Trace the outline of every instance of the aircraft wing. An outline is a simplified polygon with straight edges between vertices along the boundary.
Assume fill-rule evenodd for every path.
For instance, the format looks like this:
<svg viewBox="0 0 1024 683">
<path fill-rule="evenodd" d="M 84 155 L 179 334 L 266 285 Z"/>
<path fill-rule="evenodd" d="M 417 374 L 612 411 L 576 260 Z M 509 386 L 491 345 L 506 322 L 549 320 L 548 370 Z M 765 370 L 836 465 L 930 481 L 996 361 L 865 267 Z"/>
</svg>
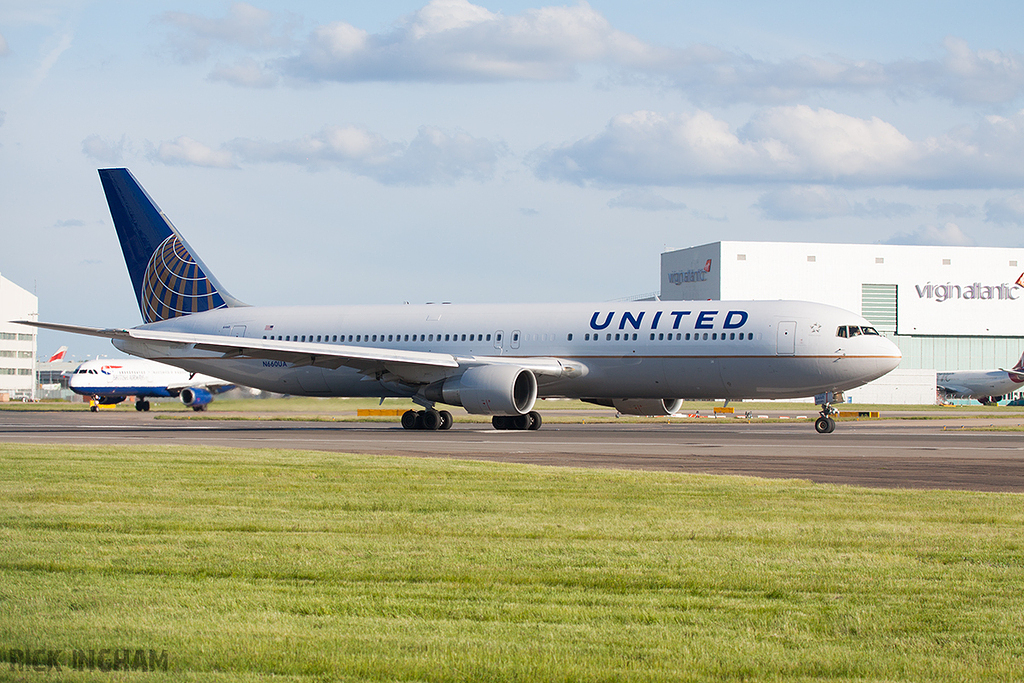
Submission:
<svg viewBox="0 0 1024 683">
<path fill-rule="evenodd" d="M 221 393 L 236 386 L 232 383 L 217 379 L 207 376 L 203 376 L 202 380 L 183 382 L 168 384 L 166 388 L 173 394 L 175 394 L 183 389 L 190 388 L 204 388 L 209 390 L 213 393 Z"/>
<path fill-rule="evenodd" d="M 951 383 L 940 383 L 938 385 L 939 389 L 947 393 L 956 397 L 969 398 L 972 394 L 977 392 L 969 387 L 963 385 L 959 385 Z"/>
<path fill-rule="evenodd" d="M 387 372 L 399 381 L 415 384 L 429 383 L 447 375 L 459 374 L 451 371 L 475 366 L 501 364 L 526 368 L 538 375 L 548 377 L 580 377 L 588 371 L 582 364 L 553 358 L 507 358 L 492 356 L 454 356 L 450 354 L 336 344 L 272 340 L 131 328 L 125 329 L 87 327 L 53 323 L 17 321 L 22 324 L 54 330 L 108 338 L 170 345 L 175 352 L 164 357 L 148 356 L 153 360 L 172 363 L 187 357 L 178 352 L 190 349 L 220 353 L 222 358 L 276 360 L 290 363 L 293 367 L 314 366 L 332 369 L 347 366 L 368 374 Z"/>
</svg>

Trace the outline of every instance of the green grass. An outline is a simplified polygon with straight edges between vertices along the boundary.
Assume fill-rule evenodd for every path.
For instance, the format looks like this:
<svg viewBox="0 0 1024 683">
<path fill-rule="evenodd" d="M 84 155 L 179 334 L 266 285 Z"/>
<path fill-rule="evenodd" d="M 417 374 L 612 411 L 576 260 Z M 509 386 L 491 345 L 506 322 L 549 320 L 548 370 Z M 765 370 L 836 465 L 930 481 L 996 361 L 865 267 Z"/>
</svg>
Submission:
<svg viewBox="0 0 1024 683">
<path fill-rule="evenodd" d="M 1019 495 L 958 492 L 905 492 L 684 474 L 585 470 L 285 451 L 205 449 L 0 446 L 0 649 L 39 647 L 63 650 L 121 647 L 167 650 L 170 672 L 139 674 L 148 680 L 543 681 L 911 681 L 1018 680 L 1024 668 L 1024 512 Z M 65 672 L 62 680 L 111 680 L 112 673 Z M 4 663 L 0 676 L 39 677 L 36 673 L 11 673 Z"/>
</svg>

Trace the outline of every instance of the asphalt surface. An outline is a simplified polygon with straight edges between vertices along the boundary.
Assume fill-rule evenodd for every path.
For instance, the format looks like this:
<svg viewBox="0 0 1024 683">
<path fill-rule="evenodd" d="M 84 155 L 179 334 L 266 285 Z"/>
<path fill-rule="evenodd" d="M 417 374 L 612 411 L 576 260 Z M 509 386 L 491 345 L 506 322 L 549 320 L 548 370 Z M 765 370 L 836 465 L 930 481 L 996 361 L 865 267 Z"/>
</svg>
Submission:
<svg viewBox="0 0 1024 683">
<path fill-rule="evenodd" d="M 155 445 L 279 448 L 419 457 L 453 458 L 556 466 L 670 471 L 797 479 L 882 488 L 951 489 L 1024 493 L 1024 432 L 970 431 L 976 427 L 1018 425 L 1022 420 L 897 420 L 840 422 L 833 434 L 818 435 L 810 422 L 771 424 L 722 419 L 712 424 L 547 424 L 537 432 L 497 431 L 483 424 L 457 424 L 447 432 L 405 431 L 396 423 L 355 423 L 157 419 L 154 413 L 0 411 L 0 443 L 111 445 Z"/>
</svg>

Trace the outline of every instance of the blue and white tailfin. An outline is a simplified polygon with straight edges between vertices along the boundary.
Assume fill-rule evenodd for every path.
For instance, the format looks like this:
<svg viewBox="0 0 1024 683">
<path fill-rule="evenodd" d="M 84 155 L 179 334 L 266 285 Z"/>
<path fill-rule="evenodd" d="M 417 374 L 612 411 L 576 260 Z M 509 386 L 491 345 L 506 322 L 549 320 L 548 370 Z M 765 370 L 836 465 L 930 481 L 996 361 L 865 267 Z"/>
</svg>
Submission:
<svg viewBox="0 0 1024 683">
<path fill-rule="evenodd" d="M 219 308 L 245 305 L 226 292 L 127 168 L 99 169 L 99 174 L 144 321 L 150 323 Z"/>
</svg>

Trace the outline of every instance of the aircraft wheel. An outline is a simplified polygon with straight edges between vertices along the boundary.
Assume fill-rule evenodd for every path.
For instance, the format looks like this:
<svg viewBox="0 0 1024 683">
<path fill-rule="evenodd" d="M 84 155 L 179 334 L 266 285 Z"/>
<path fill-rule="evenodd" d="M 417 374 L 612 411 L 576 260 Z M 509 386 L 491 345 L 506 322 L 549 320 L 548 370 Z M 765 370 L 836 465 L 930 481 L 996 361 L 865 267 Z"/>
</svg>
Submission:
<svg viewBox="0 0 1024 683">
<path fill-rule="evenodd" d="M 511 418 L 513 428 L 519 430 L 526 430 L 531 429 L 534 422 L 532 415 L 528 412 L 527 414 L 519 415 Z"/>
<path fill-rule="evenodd" d="M 422 428 L 431 431 L 436 431 L 443 425 L 443 419 L 438 411 L 434 410 L 428 410 L 423 412 L 422 421 Z"/>
<path fill-rule="evenodd" d="M 143 401 L 137 400 L 135 403 L 135 410 L 141 412 L 145 410 L 145 406 L 144 408 L 145 402 Z"/>
<path fill-rule="evenodd" d="M 454 422 L 452 414 L 446 410 L 442 410 L 438 412 L 442 420 L 439 430 L 450 430 L 452 427 Z"/>
<path fill-rule="evenodd" d="M 199 406 L 192 406 L 194 407 L 192 409 L 196 412 L 202 412 L 206 410 L 206 406 L 205 405 L 201 405 Z"/>
<path fill-rule="evenodd" d="M 151 405 L 150 407 L 150 403 L 148 400 L 144 401 L 142 411 L 146 412 L 150 411 Z"/>
<path fill-rule="evenodd" d="M 97 412 L 98 408 L 96 405 L 91 405 L 90 407 L 90 411 L 93 412 Z"/>
<path fill-rule="evenodd" d="M 835 429 L 835 421 L 829 417 L 819 417 L 815 422 L 815 428 L 818 434 L 823 434 L 832 433 Z"/>
<path fill-rule="evenodd" d="M 532 421 L 528 429 L 531 430 L 539 430 L 542 423 L 542 419 L 540 413 L 536 411 L 532 411 L 528 414 L 531 417 Z"/>
<path fill-rule="evenodd" d="M 416 411 L 408 410 L 401 416 L 401 424 L 404 429 L 411 430 L 416 429 L 417 425 L 417 415 Z"/>
<path fill-rule="evenodd" d="M 506 416 L 497 415 L 492 417 L 492 426 L 497 430 L 505 430 L 510 429 L 509 418 Z"/>
</svg>

